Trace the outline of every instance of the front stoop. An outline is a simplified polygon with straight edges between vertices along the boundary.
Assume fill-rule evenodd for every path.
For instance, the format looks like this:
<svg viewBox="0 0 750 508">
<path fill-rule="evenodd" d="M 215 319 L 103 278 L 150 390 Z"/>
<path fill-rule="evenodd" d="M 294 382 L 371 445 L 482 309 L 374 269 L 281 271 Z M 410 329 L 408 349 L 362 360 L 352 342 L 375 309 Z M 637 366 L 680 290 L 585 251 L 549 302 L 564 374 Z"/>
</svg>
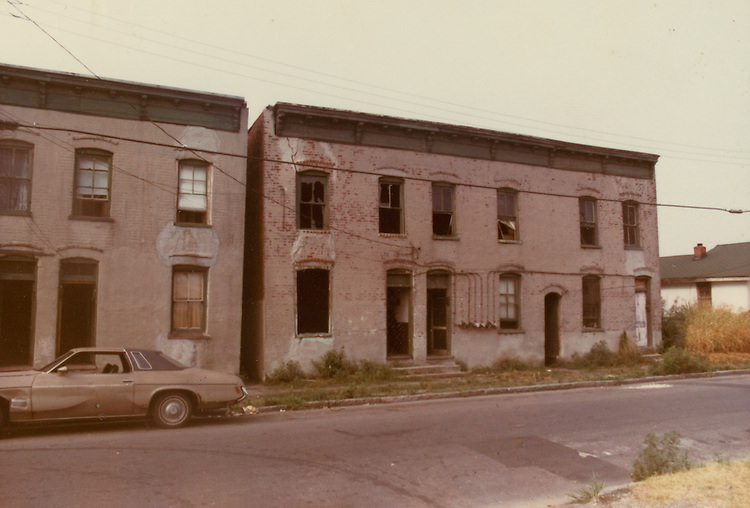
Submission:
<svg viewBox="0 0 750 508">
<path fill-rule="evenodd" d="M 389 361 L 394 371 L 408 377 L 437 378 L 444 378 L 461 377 L 467 375 L 455 361 L 453 357 L 438 357 L 436 358 L 428 358 L 426 363 L 416 363 L 410 359 L 391 359 Z"/>
</svg>

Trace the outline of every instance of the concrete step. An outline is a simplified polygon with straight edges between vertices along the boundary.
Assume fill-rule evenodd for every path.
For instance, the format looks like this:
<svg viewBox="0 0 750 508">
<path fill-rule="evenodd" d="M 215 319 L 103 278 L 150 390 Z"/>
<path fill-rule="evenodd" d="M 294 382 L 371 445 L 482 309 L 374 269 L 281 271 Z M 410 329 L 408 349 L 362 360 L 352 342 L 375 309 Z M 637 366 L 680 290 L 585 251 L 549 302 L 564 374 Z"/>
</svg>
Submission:
<svg viewBox="0 0 750 508">
<path fill-rule="evenodd" d="M 429 360 L 423 364 L 417 364 L 413 362 L 399 361 L 391 363 L 394 371 L 400 373 L 405 376 L 414 377 L 428 377 L 432 378 L 447 377 L 460 377 L 467 374 L 462 372 L 460 367 L 453 359 L 445 360 Z"/>
</svg>

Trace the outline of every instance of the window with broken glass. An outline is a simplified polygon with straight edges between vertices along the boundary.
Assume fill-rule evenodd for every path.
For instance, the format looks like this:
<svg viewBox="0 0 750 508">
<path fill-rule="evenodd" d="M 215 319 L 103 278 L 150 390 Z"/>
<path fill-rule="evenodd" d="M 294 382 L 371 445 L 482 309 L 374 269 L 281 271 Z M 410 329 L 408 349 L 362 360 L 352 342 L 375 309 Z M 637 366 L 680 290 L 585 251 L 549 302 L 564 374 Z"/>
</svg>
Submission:
<svg viewBox="0 0 750 508">
<path fill-rule="evenodd" d="M 597 203 L 595 199 L 591 198 L 579 198 L 580 233 L 581 243 L 582 246 L 598 246 L 597 209 Z"/>
<path fill-rule="evenodd" d="M 379 209 L 379 232 L 390 234 L 402 234 L 404 231 L 403 208 L 403 185 L 401 181 L 392 179 L 381 179 L 379 183 L 380 188 Z"/>
<path fill-rule="evenodd" d="M 497 222 L 498 240 L 507 241 L 515 241 L 520 240 L 519 233 L 519 227 L 517 209 L 517 192 L 509 189 L 502 189 L 497 191 Z"/>
<path fill-rule="evenodd" d="M 600 286 L 600 278 L 597 276 L 585 276 L 582 280 L 583 308 L 583 328 L 598 329 L 601 327 L 601 309 Z"/>
<path fill-rule="evenodd" d="M 454 186 L 446 184 L 433 184 L 432 188 L 433 208 L 433 234 L 437 236 L 451 236 L 455 235 L 455 225 L 454 190 Z"/>
<path fill-rule="evenodd" d="M 184 224 L 208 224 L 208 165 L 200 161 L 179 161 L 178 180 L 178 194 L 176 222 Z"/>
<path fill-rule="evenodd" d="M 0 146 L 0 213 L 7 214 L 24 214 L 30 211 L 31 168 L 31 160 L 32 146 L 27 144 L 13 141 L 1 141 Z"/>
<path fill-rule="evenodd" d="M 327 230 L 327 176 L 323 174 L 311 173 L 300 173 L 297 178 L 297 207 L 298 229 L 317 230 Z"/>
<path fill-rule="evenodd" d="M 637 248 L 640 246 L 639 233 L 639 228 L 638 205 L 636 202 L 625 202 L 623 205 L 623 212 L 624 244 L 626 248 Z"/>
<path fill-rule="evenodd" d="M 90 149 L 76 150 L 76 178 L 73 215 L 83 217 L 108 217 L 110 212 L 111 190 L 111 176 L 112 154 L 106 151 Z"/>
</svg>

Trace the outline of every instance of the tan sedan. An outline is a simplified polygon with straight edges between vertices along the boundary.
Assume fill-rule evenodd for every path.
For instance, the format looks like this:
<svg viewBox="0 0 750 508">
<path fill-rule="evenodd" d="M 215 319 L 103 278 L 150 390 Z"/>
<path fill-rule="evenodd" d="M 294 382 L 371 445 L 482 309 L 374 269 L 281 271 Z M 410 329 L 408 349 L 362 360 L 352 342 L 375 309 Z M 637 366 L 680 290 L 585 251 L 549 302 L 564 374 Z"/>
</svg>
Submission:
<svg viewBox="0 0 750 508">
<path fill-rule="evenodd" d="M 150 417 L 157 426 L 168 428 L 175 428 L 186 424 L 193 414 L 202 414 L 224 410 L 230 405 L 247 397 L 247 392 L 241 380 L 235 375 L 184 366 L 159 351 L 127 348 L 79 348 L 70 351 L 39 370 L 0 372 L 0 427 L 7 423 L 58 421 L 85 419 L 101 420 L 134 417 Z"/>
</svg>

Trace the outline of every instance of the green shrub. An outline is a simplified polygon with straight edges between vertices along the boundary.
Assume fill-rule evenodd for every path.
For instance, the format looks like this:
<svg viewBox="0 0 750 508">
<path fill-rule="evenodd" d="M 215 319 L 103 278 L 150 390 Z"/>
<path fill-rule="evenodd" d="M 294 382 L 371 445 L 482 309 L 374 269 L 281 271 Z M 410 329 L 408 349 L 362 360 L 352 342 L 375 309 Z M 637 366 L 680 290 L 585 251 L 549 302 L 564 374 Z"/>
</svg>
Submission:
<svg viewBox="0 0 750 508">
<path fill-rule="evenodd" d="M 674 305 L 668 309 L 664 309 L 664 303 L 662 300 L 662 349 L 665 351 L 672 347 L 676 347 L 681 348 L 685 347 L 685 339 L 687 332 L 688 325 L 692 311 L 692 307 L 688 305 Z"/>
<path fill-rule="evenodd" d="M 397 375 L 397 374 L 390 365 L 365 360 L 359 363 L 355 372 L 354 375 L 359 381 L 385 381 L 394 379 Z"/>
<path fill-rule="evenodd" d="M 626 365 L 635 365 L 641 363 L 641 355 L 636 344 L 631 341 L 624 330 L 620 336 L 618 346 L 617 359 L 618 363 Z"/>
<path fill-rule="evenodd" d="M 572 498 L 573 502 L 578 504 L 597 503 L 601 500 L 601 494 L 604 487 L 604 482 L 597 479 L 596 474 L 593 474 L 591 484 L 589 487 L 584 487 L 572 494 L 567 494 Z"/>
<path fill-rule="evenodd" d="M 681 439 L 680 433 L 671 430 L 659 437 L 651 433 L 647 434 L 644 440 L 644 445 L 633 464 L 633 468 L 631 472 L 631 478 L 635 481 L 640 481 L 649 477 L 690 469 L 691 465 L 688 459 L 687 451 L 681 450 L 679 446 Z"/>
<path fill-rule="evenodd" d="M 683 349 L 675 347 L 670 347 L 662 356 L 661 361 L 652 367 L 651 372 L 654 375 L 666 375 L 705 372 L 712 370 L 712 365 L 708 360 L 694 355 Z"/>
<path fill-rule="evenodd" d="M 297 361 L 287 361 L 286 363 L 276 369 L 268 376 L 267 381 L 269 383 L 287 383 L 297 381 L 305 378 L 305 372 Z"/>
<path fill-rule="evenodd" d="M 320 360 L 313 360 L 312 363 L 319 377 L 326 378 L 340 378 L 354 373 L 357 369 L 356 364 L 348 361 L 345 357 L 343 348 L 339 350 L 330 350 L 326 352 Z"/>
</svg>

